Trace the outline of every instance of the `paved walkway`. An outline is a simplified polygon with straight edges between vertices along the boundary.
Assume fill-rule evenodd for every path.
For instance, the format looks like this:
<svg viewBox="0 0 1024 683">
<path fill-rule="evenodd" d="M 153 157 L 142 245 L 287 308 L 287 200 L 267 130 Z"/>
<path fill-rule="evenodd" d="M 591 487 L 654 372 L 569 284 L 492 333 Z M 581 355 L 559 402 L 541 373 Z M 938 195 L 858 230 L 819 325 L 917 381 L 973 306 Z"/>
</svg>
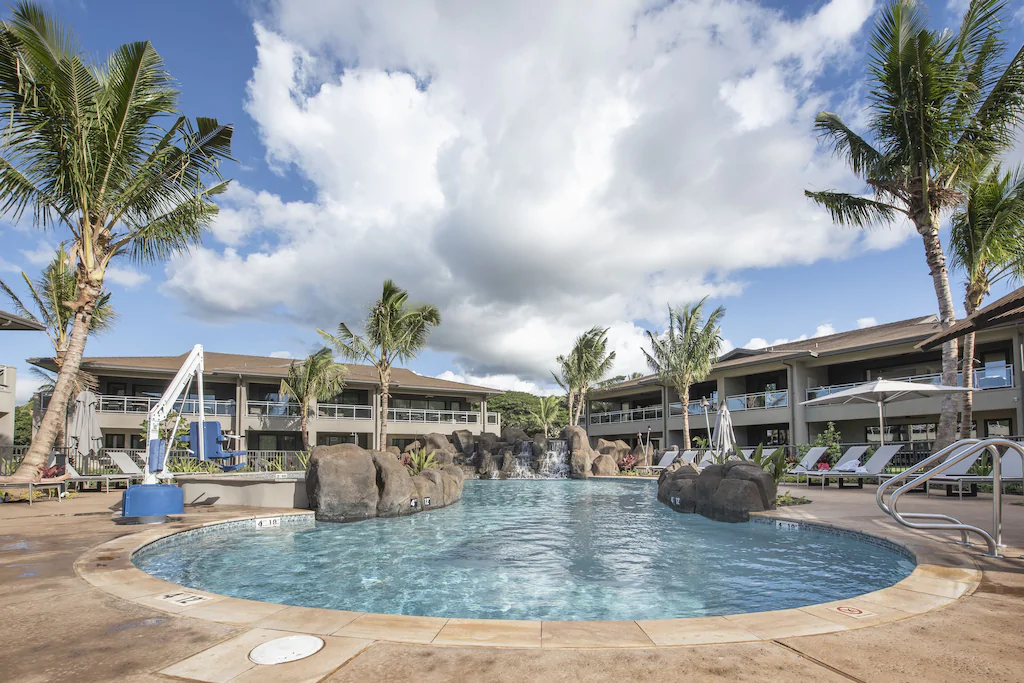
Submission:
<svg viewBox="0 0 1024 683">
<path fill-rule="evenodd" d="M 967 559 L 948 543 L 949 535 L 936 536 L 942 550 L 981 567 L 986 574 L 978 591 L 949 607 L 888 625 L 830 634 L 747 643 L 625 650 L 533 650 L 424 646 L 345 638 L 331 644 L 331 667 L 325 672 L 292 664 L 233 672 L 195 655 L 223 651 L 227 642 L 246 649 L 264 636 L 258 630 L 171 615 L 108 595 L 86 584 L 74 573 L 74 561 L 90 548 L 139 529 L 112 525 L 107 515 L 119 494 L 85 493 L 71 500 L 0 506 L 0 679 L 31 683 L 39 681 L 175 681 L 159 672 L 190 658 L 198 667 L 184 673 L 189 679 L 227 681 L 361 681 L 394 680 L 441 681 L 610 681 L 654 680 L 745 681 L 1024 681 L 1024 649 L 1020 640 L 1024 618 L 1024 560 L 990 560 L 974 550 Z M 783 514 L 829 522 L 873 532 L 903 533 L 874 506 L 873 491 L 791 488 L 812 498 L 813 504 L 786 509 Z M 941 510 L 986 526 L 990 525 L 991 503 L 984 498 L 951 502 L 936 494 L 907 502 L 908 509 Z M 1003 531 L 1014 558 L 1024 551 L 1024 506 L 1012 505 L 1021 498 L 1008 497 Z M 220 518 L 239 514 L 242 509 L 204 509 L 191 512 L 189 517 Z"/>
</svg>

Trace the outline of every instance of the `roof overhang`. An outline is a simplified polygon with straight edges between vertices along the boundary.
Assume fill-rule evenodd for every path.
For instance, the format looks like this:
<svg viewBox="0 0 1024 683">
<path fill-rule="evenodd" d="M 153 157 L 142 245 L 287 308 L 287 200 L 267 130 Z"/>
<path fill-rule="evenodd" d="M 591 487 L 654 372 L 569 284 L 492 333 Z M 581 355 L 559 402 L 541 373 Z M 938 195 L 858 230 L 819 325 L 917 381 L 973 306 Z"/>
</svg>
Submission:
<svg viewBox="0 0 1024 683">
<path fill-rule="evenodd" d="M 915 346 L 922 350 L 931 350 L 951 340 L 972 332 L 976 332 L 995 327 L 1016 323 L 1024 320 L 1024 287 L 1021 287 L 967 317 L 948 328 L 929 337 Z"/>
<path fill-rule="evenodd" d="M 41 331 L 45 330 L 45 326 L 33 320 L 12 314 L 4 311 L 0 311 L 0 330 L 5 331 Z"/>
</svg>

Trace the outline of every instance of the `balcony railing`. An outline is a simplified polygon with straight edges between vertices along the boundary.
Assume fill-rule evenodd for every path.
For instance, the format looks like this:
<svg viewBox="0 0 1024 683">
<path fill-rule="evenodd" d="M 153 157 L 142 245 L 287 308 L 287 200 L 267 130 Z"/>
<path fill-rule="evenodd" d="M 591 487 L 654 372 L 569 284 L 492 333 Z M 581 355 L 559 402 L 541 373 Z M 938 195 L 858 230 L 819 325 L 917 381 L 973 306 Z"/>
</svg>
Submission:
<svg viewBox="0 0 1024 683">
<path fill-rule="evenodd" d="M 369 420 L 373 419 L 373 407 L 366 405 L 324 404 L 317 404 L 317 417 L 325 419 L 342 419 Z"/>
<path fill-rule="evenodd" d="M 98 397 L 98 412 L 107 413 L 132 413 L 147 414 L 160 399 L 153 397 L 141 397 L 102 395 Z M 231 416 L 235 415 L 235 400 L 204 400 L 204 415 Z M 199 415 L 199 404 L 198 399 L 186 399 L 174 402 L 173 411 L 183 415 Z"/>
<path fill-rule="evenodd" d="M 653 407 L 637 408 L 628 410 L 594 413 L 590 414 L 590 420 L 591 424 L 608 424 L 638 422 L 652 420 L 661 419 L 663 415 L 663 411 L 661 406 L 651 406 Z"/>
<path fill-rule="evenodd" d="M 14 388 L 10 385 L 11 379 L 8 375 L 8 370 L 7 366 L 0 365 L 0 391 L 4 391 L 9 392 Z"/>
<path fill-rule="evenodd" d="M 465 424 L 480 424 L 481 416 L 480 412 L 418 409 L 400 409 L 390 408 L 388 412 L 388 420 L 396 422 L 426 423 Z"/>
<path fill-rule="evenodd" d="M 247 415 L 257 417 L 300 417 L 300 407 L 298 403 L 290 402 L 254 401 L 251 400 L 247 402 Z"/>
<path fill-rule="evenodd" d="M 740 395 L 727 396 L 726 401 L 727 407 L 731 412 L 784 407 L 788 407 L 788 390 L 776 390 Z"/>
<path fill-rule="evenodd" d="M 703 410 L 699 400 L 688 402 L 687 411 L 691 416 L 696 416 L 703 415 Z M 682 415 L 682 405 L 679 401 L 669 405 L 670 412 L 669 413 L 670 417 L 677 417 Z M 717 411 L 717 401 L 709 401 L 707 410 L 709 414 Z"/>
<path fill-rule="evenodd" d="M 973 380 L 973 386 L 979 389 L 1005 388 L 1014 387 L 1012 366 L 990 368 L 981 368 L 974 371 Z M 859 382 L 836 385 L 814 387 L 807 390 L 806 395 L 808 400 L 822 397 L 868 383 L 869 382 Z M 890 378 L 894 381 L 900 381 L 938 385 L 942 383 L 941 372 L 920 375 Z M 957 385 L 962 384 L 962 372 L 957 374 Z"/>
<path fill-rule="evenodd" d="M 499 422 L 499 414 L 497 413 L 488 412 L 486 417 L 488 425 L 497 425 Z"/>
</svg>

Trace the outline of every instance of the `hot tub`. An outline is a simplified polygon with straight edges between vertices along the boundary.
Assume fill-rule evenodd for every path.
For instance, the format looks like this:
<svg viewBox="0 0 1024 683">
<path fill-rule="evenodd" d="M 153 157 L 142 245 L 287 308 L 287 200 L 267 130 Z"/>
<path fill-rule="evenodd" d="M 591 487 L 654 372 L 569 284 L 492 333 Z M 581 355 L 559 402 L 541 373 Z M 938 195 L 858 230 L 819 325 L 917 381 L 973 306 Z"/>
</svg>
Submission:
<svg viewBox="0 0 1024 683">
<path fill-rule="evenodd" d="M 304 471 L 289 472 L 237 473 L 209 474 L 205 473 L 185 474 L 176 474 L 175 479 L 184 491 L 185 504 L 204 504 L 237 505 L 259 507 L 308 509 Z"/>
</svg>

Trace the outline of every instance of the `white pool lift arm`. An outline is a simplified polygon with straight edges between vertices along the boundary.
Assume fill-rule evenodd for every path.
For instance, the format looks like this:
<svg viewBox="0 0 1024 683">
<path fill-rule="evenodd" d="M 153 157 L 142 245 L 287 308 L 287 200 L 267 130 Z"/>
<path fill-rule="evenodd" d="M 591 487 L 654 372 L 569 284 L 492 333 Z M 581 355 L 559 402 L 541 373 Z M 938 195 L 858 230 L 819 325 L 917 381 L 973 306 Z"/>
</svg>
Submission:
<svg viewBox="0 0 1024 683">
<path fill-rule="evenodd" d="M 203 426 L 205 413 L 203 380 L 204 364 L 203 348 L 201 344 L 196 344 L 160 398 L 149 411 L 147 427 L 147 443 L 144 484 L 157 484 L 157 471 L 166 476 L 170 450 L 173 444 L 181 416 L 179 414 L 166 445 L 161 450 L 158 446 L 161 442 L 160 431 L 162 425 L 172 411 L 179 398 L 186 398 L 194 376 L 197 380 L 199 436 L 197 447 L 199 460 L 204 460 Z"/>
</svg>

